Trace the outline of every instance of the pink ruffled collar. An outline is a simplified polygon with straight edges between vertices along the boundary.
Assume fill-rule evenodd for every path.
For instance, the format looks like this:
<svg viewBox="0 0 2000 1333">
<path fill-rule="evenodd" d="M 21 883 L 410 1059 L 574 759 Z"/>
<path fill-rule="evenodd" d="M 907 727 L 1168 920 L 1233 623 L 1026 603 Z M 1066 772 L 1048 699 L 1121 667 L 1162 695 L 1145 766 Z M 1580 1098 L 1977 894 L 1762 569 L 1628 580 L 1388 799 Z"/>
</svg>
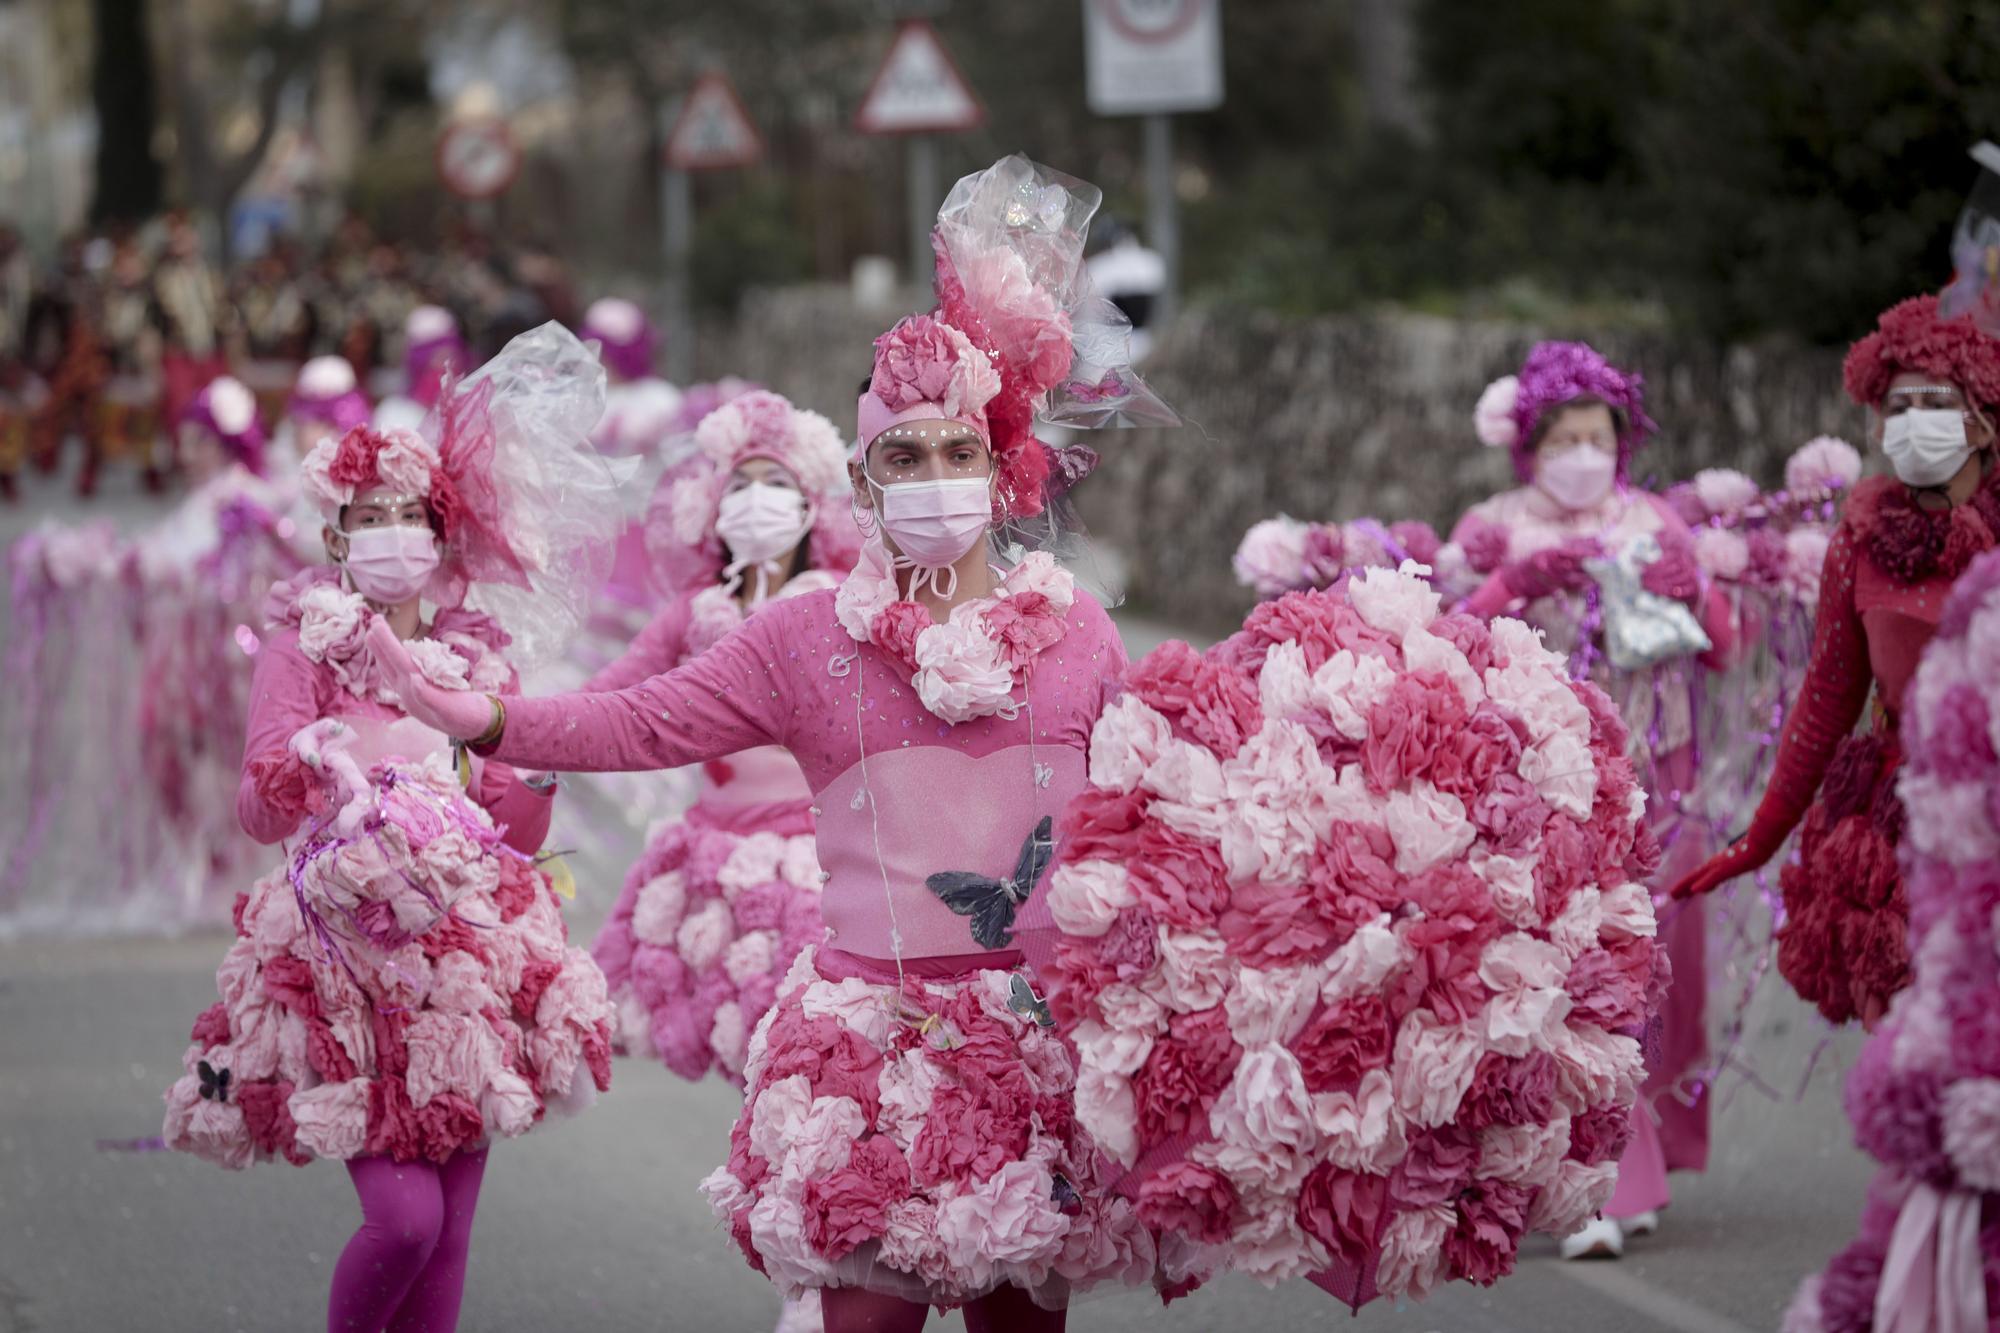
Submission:
<svg viewBox="0 0 2000 1333">
<path fill-rule="evenodd" d="M 399 701 L 377 670 L 364 638 L 375 614 L 362 597 L 343 588 L 335 571 L 319 565 L 274 586 L 264 609 L 271 628 L 297 628 L 302 655 L 328 668 L 341 688 L 358 698 L 394 705 Z M 461 609 L 439 610 L 427 632 L 406 645 L 426 679 L 439 688 L 496 692 L 509 687 L 514 674 L 498 650 L 508 641 L 496 623 L 482 613 Z"/>
<path fill-rule="evenodd" d="M 1005 573 L 995 595 L 963 602 L 939 625 L 920 603 L 900 599 L 890 558 L 878 540 L 869 542 L 836 595 L 836 615 L 856 642 L 873 644 L 912 671 L 912 685 L 924 707 L 949 724 L 990 716 L 1014 717 L 1020 705 L 1014 690 L 1031 676 L 1038 655 L 1064 637 L 1067 614 L 1075 600 L 1074 578 L 1045 552 L 1033 552 Z"/>
</svg>

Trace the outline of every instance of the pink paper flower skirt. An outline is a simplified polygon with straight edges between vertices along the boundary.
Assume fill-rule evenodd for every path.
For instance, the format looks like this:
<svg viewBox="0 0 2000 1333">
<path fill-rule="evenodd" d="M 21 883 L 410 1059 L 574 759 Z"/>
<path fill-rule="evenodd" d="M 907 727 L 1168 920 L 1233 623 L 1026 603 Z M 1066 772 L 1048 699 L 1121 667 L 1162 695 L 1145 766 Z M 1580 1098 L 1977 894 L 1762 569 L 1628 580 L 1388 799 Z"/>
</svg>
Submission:
<svg viewBox="0 0 2000 1333">
<path fill-rule="evenodd" d="M 823 946 L 800 956 L 751 1042 L 745 1072 L 749 1095 L 732 1133 L 730 1159 L 704 1182 L 703 1190 L 749 1261 L 788 1294 L 820 1287 L 859 1287 L 932 1305 L 960 1304 L 1011 1283 L 1048 1308 L 1060 1308 L 1077 1291 L 1102 1283 L 1136 1285 L 1154 1280 L 1159 1251 L 1127 1200 L 1106 1190 L 1096 1149 L 1074 1115 L 1075 1071 L 1070 1052 L 1052 1030 L 1011 1007 L 1016 975 L 1006 954 L 909 961 L 900 993 L 893 970 Z"/>
</svg>

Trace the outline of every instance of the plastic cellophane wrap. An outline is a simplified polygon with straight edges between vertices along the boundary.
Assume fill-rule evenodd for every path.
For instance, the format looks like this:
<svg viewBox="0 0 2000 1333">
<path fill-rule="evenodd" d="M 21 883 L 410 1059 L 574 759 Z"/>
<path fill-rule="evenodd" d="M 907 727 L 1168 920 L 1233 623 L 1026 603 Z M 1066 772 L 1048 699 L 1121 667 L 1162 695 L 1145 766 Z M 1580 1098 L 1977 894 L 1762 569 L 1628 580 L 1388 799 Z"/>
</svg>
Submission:
<svg viewBox="0 0 2000 1333">
<path fill-rule="evenodd" d="M 584 623 L 598 586 L 609 571 L 614 546 L 625 524 L 621 487 L 635 469 L 631 461 L 603 459 L 590 442 L 604 406 L 605 372 L 589 348 L 553 321 L 514 338 L 498 355 L 449 391 L 426 426 L 454 483 L 462 489 L 471 478 L 492 488 L 491 534 L 478 549 L 453 555 L 464 563 L 464 606 L 492 615 L 512 640 L 504 654 L 522 673 L 558 660 Z"/>
<path fill-rule="evenodd" d="M 995 537 L 1011 560 L 1033 550 L 1048 551 L 1074 570 L 1108 606 L 1121 599 L 1116 576 L 1093 558 L 1068 492 L 1095 467 L 1097 453 L 1083 444 L 1047 445 L 1033 436 L 1037 425 L 1052 433 L 1115 427 L 1179 425 L 1179 419 L 1132 368 L 1129 318 L 1093 288 L 1084 265 L 1085 236 L 1103 197 L 1094 186 L 1014 154 L 957 181 L 941 207 L 933 235 L 939 316 L 989 355 L 1000 374 L 1002 389 L 986 406 L 1007 514 Z"/>
</svg>

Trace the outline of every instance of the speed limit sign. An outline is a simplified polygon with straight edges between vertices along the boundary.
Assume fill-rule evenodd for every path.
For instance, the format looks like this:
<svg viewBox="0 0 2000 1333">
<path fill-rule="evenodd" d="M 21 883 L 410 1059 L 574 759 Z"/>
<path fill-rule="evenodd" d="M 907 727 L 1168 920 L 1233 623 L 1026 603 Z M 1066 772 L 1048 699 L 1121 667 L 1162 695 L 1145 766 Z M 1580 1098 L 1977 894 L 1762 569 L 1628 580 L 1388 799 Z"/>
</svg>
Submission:
<svg viewBox="0 0 2000 1333">
<path fill-rule="evenodd" d="M 439 140 L 435 154 L 437 167 L 444 185 L 456 195 L 469 200 L 487 200 L 506 192 L 521 168 L 522 153 L 504 122 L 494 117 L 457 121 L 446 128 Z"/>
</svg>

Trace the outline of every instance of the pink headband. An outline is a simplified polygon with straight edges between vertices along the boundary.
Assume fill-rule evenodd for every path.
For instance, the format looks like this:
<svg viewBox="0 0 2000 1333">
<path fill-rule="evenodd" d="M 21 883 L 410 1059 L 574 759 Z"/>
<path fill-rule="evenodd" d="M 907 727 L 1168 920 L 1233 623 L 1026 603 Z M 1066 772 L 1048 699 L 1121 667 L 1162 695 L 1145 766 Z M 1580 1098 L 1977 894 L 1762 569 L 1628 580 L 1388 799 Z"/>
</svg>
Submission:
<svg viewBox="0 0 2000 1333">
<path fill-rule="evenodd" d="M 869 445 L 884 432 L 898 425 L 918 421 L 933 420 L 953 422 L 971 427 L 991 447 L 990 429 L 984 413 L 963 413 L 957 416 L 947 416 L 939 403 L 926 401 L 918 402 L 900 411 L 893 411 L 871 391 L 860 395 L 857 408 L 858 452 L 864 453 Z"/>
</svg>

